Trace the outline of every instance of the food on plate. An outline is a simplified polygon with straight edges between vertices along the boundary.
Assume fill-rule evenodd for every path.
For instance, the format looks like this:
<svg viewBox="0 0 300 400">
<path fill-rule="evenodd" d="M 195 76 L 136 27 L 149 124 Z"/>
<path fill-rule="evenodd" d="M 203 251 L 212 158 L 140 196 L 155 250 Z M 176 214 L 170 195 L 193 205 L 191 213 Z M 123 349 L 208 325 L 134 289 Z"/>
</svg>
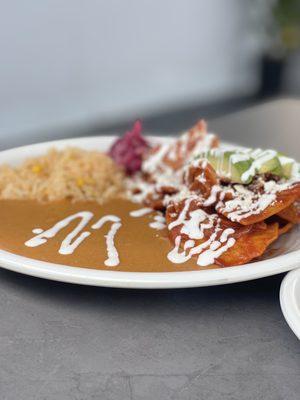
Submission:
<svg viewBox="0 0 300 400">
<path fill-rule="evenodd" d="M 214 263 L 218 263 L 226 266 L 244 264 L 253 259 L 262 255 L 270 243 L 277 239 L 278 235 L 278 223 L 272 223 L 268 224 L 264 222 L 257 223 L 246 226 L 234 223 L 205 207 L 195 198 L 190 200 L 172 204 L 168 207 L 166 213 L 166 219 L 170 237 L 175 244 L 175 247 L 169 257 L 171 261 L 180 263 L 194 256 L 197 257 L 197 264 L 200 266 L 206 266 Z M 180 251 L 181 248 L 186 251 Z M 189 215 L 188 219 L 185 215 Z"/>
<path fill-rule="evenodd" d="M 50 149 L 46 154 L 39 157 L 30 158 L 19 166 L 15 167 L 4 165 L 0 166 L 0 199 L 12 199 L 46 201 L 53 201 L 67 199 L 74 201 L 96 201 L 102 203 L 119 195 L 124 192 L 123 179 L 124 181 L 124 173 L 113 161 L 108 155 L 98 151 L 88 151 L 77 148 L 70 147 L 63 150 Z"/>
<path fill-rule="evenodd" d="M 147 152 L 150 146 L 145 138 L 141 135 L 142 129 L 142 124 L 138 119 L 135 123 L 132 129 L 124 134 L 121 138 L 117 139 L 110 149 L 109 154 L 111 158 L 115 161 L 117 165 L 122 166 L 128 175 L 132 174 L 140 170 L 143 161 L 143 157 Z"/>
<path fill-rule="evenodd" d="M 300 202 L 297 200 L 291 204 L 287 207 L 282 210 L 278 213 L 278 216 L 285 220 L 294 224 L 299 223 L 300 223 Z"/>
<path fill-rule="evenodd" d="M 145 138 L 142 134 L 142 126 L 140 120 L 122 137 L 117 139 L 105 154 L 99 149 L 89 151 L 76 148 L 52 149 L 46 154 L 26 161 L 18 167 L 0 166 L 0 247 L 5 250 L 46 261 L 75 266 L 126 271 L 161 272 L 218 268 L 246 264 L 263 256 L 270 245 L 300 222 L 300 181 L 299 164 L 291 158 L 274 150 L 235 148 L 223 145 L 215 134 L 208 132 L 206 122 L 201 120 L 178 138 L 166 140 Z"/>
</svg>

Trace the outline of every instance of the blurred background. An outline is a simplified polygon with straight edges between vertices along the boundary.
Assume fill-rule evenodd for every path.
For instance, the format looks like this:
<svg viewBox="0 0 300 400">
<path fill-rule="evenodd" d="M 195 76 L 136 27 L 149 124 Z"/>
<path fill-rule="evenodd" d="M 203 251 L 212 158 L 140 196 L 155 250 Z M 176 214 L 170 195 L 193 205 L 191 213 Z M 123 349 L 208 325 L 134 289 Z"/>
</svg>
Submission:
<svg viewBox="0 0 300 400">
<path fill-rule="evenodd" d="M 0 42 L 1 54 L 0 77 L 0 148 L 63 137 L 123 130 L 137 117 L 143 118 L 146 130 L 162 132 L 176 132 L 192 124 L 198 117 L 215 118 L 271 98 L 282 97 L 297 97 L 300 93 L 300 0 L 148 0 L 88 0 L 64 0 L 20 1 L 3 2 L 0 17 Z"/>
</svg>

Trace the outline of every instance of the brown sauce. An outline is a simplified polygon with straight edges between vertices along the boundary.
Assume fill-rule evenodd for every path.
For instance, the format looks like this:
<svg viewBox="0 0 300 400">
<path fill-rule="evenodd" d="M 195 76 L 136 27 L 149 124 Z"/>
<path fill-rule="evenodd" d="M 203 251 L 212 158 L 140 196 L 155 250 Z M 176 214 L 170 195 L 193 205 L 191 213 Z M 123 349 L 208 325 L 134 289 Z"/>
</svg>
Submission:
<svg viewBox="0 0 300 400">
<path fill-rule="evenodd" d="M 82 267 L 95 269 L 140 272 L 166 272 L 196 270 L 213 268 L 217 266 L 212 266 L 204 268 L 197 266 L 195 258 L 183 264 L 173 264 L 167 258 L 167 254 L 172 248 L 166 230 L 156 230 L 149 227 L 149 223 L 153 221 L 153 213 L 135 219 L 129 215 L 130 211 L 136 210 L 143 207 L 125 200 L 115 199 L 104 205 L 91 202 L 84 202 L 72 203 L 68 201 L 54 202 L 42 204 L 35 201 L 5 200 L 0 200 L 0 248 L 13 253 L 35 259 L 76 267 Z M 62 241 L 78 224 L 78 220 L 73 221 L 45 243 L 37 247 L 25 247 L 25 242 L 34 236 L 32 229 L 39 228 L 46 230 L 50 228 L 56 223 L 67 217 L 81 211 L 90 211 L 95 215 L 85 228 L 86 231 L 101 217 L 109 214 L 113 214 L 121 218 L 122 224 L 115 237 L 114 242 L 119 255 L 120 261 L 119 265 L 112 267 L 105 266 L 104 261 L 107 257 L 107 251 L 105 237 L 111 224 L 106 224 L 98 230 L 91 231 L 91 235 L 84 240 L 75 250 L 72 254 L 62 255 L 58 251 Z"/>
</svg>

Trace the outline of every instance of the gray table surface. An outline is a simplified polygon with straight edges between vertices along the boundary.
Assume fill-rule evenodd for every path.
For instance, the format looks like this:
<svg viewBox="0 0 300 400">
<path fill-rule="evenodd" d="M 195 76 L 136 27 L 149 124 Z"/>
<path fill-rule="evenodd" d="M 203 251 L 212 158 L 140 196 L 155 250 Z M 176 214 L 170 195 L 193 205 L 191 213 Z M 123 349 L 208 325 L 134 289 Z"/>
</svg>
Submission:
<svg viewBox="0 0 300 400">
<path fill-rule="evenodd" d="M 0 269 L 0 400 L 84 400 L 127 399 L 162 400 L 166 399 L 245 400 L 298 400 L 300 391 L 300 349 L 299 342 L 287 325 L 281 312 L 278 296 L 282 275 L 255 281 L 219 287 L 162 291 L 135 291 L 79 286 L 53 282 L 24 276 Z M 274 104 L 212 122 L 213 126 L 224 132 L 226 138 L 236 141 L 271 145 L 280 144 L 300 156 L 300 150 L 292 136 L 300 126 L 300 102 L 282 102 L 275 105 L 276 112 L 285 113 L 286 123 L 290 118 L 286 117 L 291 111 L 295 116 L 296 126 L 289 129 L 288 124 L 284 134 L 280 137 L 273 125 Z M 259 135 L 249 132 L 243 137 L 243 121 L 247 121 Z"/>
</svg>

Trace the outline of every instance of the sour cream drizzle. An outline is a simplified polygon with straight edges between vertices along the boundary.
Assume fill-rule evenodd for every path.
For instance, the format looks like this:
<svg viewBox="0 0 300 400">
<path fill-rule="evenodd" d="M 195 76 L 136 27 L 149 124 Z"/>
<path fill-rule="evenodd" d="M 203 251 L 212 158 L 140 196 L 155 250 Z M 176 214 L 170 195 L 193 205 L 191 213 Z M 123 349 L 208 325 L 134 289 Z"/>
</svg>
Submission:
<svg viewBox="0 0 300 400">
<path fill-rule="evenodd" d="M 53 237 L 62 229 L 66 227 L 74 220 L 78 218 L 81 219 L 77 226 L 68 234 L 62 242 L 58 252 L 63 255 L 72 254 L 77 247 L 92 233 L 88 231 L 82 231 L 94 216 L 93 212 L 86 211 L 82 211 L 67 217 L 57 223 L 52 227 L 45 231 L 40 228 L 36 228 L 31 231 L 37 235 L 25 242 L 26 247 L 36 247 L 46 243 L 49 239 Z M 107 235 L 105 235 L 106 240 L 107 252 L 108 257 L 104 262 L 106 266 L 116 266 L 120 262 L 118 253 L 114 243 L 114 238 L 118 230 L 122 226 L 120 218 L 114 215 L 106 215 L 98 220 L 95 224 L 92 225 L 92 229 L 99 229 L 107 222 L 112 222 L 112 225 Z M 78 234 L 79 236 L 75 239 Z"/>
<path fill-rule="evenodd" d="M 171 230 L 175 227 L 181 225 L 179 233 L 175 239 L 175 247 L 167 254 L 168 260 L 174 263 L 183 263 L 189 260 L 193 256 L 198 255 L 197 264 L 200 266 L 207 266 L 213 264 L 216 260 L 219 257 L 231 247 L 235 244 L 236 240 L 232 237 L 228 237 L 236 232 L 231 228 L 224 229 L 220 228 L 220 218 L 215 214 L 208 214 L 203 210 L 199 209 L 189 212 L 189 209 L 192 199 L 187 199 L 183 208 L 177 219 L 168 225 L 168 229 Z M 213 231 L 209 238 L 204 242 L 196 246 L 193 239 L 198 240 L 205 238 L 205 229 L 213 229 Z M 180 251 L 183 235 L 188 238 L 185 243 L 182 251 Z"/>
<path fill-rule="evenodd" d="M 185 201 L 185 204 L 177 219 L 169 224 L 168 227 L 169 231 L 170 230 L 177 226 L 182 224 L 186 219 L 187 213 L 189 209 L 189 207 L 193 199 L 193 196 Z"/>
<path fill-rule="evenodd" d="M 246 182 L 250 177 L 254 176 L 256 172 L 259 168 L 277 155 L 277 154 L 278 153 L 273 150 L 267 150 L 263 151 L 260 149 L 258 149 L 251 152 L 250 155 L 255 158 L 251 165 L 249 169 L 243 173 L 241 177 L 242 181 L 242 182 Z"/>
<path fill-rule="evenodd" d="M 227 217 L 228 218 L 233 221 L 239 221 L 252 215 L 259 214 L 275 202 L 277 198 L 277 194 L 292 187 L 293 181 L 281 182 L 276 182 L 272 180 L 265 182 L 259 179 L 258 183 L 263 189 L 262 193 L 254 190 L 250 190 L 245 186 L 238 184 L 233 185 L 231 188 L 227 189 L 223 188 L 224 191 L 221 194 L 225 193 L 225 189 L 229 193 L 232 198 L 231 200 L 223 201 L 224 197 L 219 196 L 219 200 L 216 206 L 216 211 L 225 212 Z"/>
<path fill-rule="evenodd" d="M 92 229 L 99 229 L 107 222 L 113 222 L 113 223 L 107 235 L 105 235 L 106 241 L 107 251 L 108 257 L 104 262 L 106 266 L 111 266 L 109 267 L 117 266 L 120 262 L 118 253 L 115 246 L 114 242 L 114 238 L 118 230 L 122 226 L 120 218 L 114 215 L 108 215 L 101 218 L 93 225 L 92 224 Z"/>
<path fill-rule="evenodd" d="M 163 215 L 159 214 L 155 216 L 154 217 L 154 222 L 152 222 L 148 225 L 153 229 L 160 230 L 166 229 L 165 218 Z"/>
<path fill-rule="evenodd" d="M 219 185 L 214 185 L 211 190 L 210 196 L 203 202 L 204 206 L 210 206 L 215 203 L 217 199 L 217 195 L 220 193 L 221 189 Z"/>
<path fill-rule="evenodd" d="M 153 173 L 160 164 L 162 160 L 169 150 L 170 146 L 168 143 L 162 144 L 158 151 L 154 154 L 148 159 L 144 161 L 142 168 L 144 172 Z"/>
<path fill-rule="evenodd" d="M 153 217 L 153 219 L 154 221 L 149 223 L 149 225 L 152 229 L 161 230 L 165 229 L 166 228 L 165 217 L 161 214 L 163 213 L 159 213 Z M 135 218 L 137 217 L 141 217 L 152 212 L 154 212 L 154 210 L 150 208 L 143 208 L 133 211 L 132 210 L 129 214 L 130 216 Z"/>
<path fill-rule="evenodd" d="M 130 216 L 133 217 L 140 217 L 150 213 L 153 212 L 153 209 L 149 208 L 140 208 L 142 209 L 135 210 L 130 212 Z"/>
<path fill-rule="evenodd" d="M 39 228 L 36 228 L 32 230 L 32 233 L 37 234 L 39 234 L 43 232 L 43 229 Z"/>
<path fill-rule="evenodd" d="M 36 247 L 41 245 L 47 242 L 49 238 L 54 237 L 59 231 L 67 226 L 74 220 L 78 218 L 81 219 L 77 226 L 69 233 L 63 241 L 59 249 L 59 253 L 65 255 L 72 254 L 75 249 L 82 243 L 84 239 L 90 235 L 90 232 L 87 231 L 81 232 L 93 217 L 93 213 L 86 211 L 82 211 L 65 218 L 57 223 L 51 228 L 47 230 L 43 231 L 43 230 L 35 236 L 24 243 L 28 247 Z M 80 232 L 80 234 L 73 242 L 73 240 Z"/>
</svg>

